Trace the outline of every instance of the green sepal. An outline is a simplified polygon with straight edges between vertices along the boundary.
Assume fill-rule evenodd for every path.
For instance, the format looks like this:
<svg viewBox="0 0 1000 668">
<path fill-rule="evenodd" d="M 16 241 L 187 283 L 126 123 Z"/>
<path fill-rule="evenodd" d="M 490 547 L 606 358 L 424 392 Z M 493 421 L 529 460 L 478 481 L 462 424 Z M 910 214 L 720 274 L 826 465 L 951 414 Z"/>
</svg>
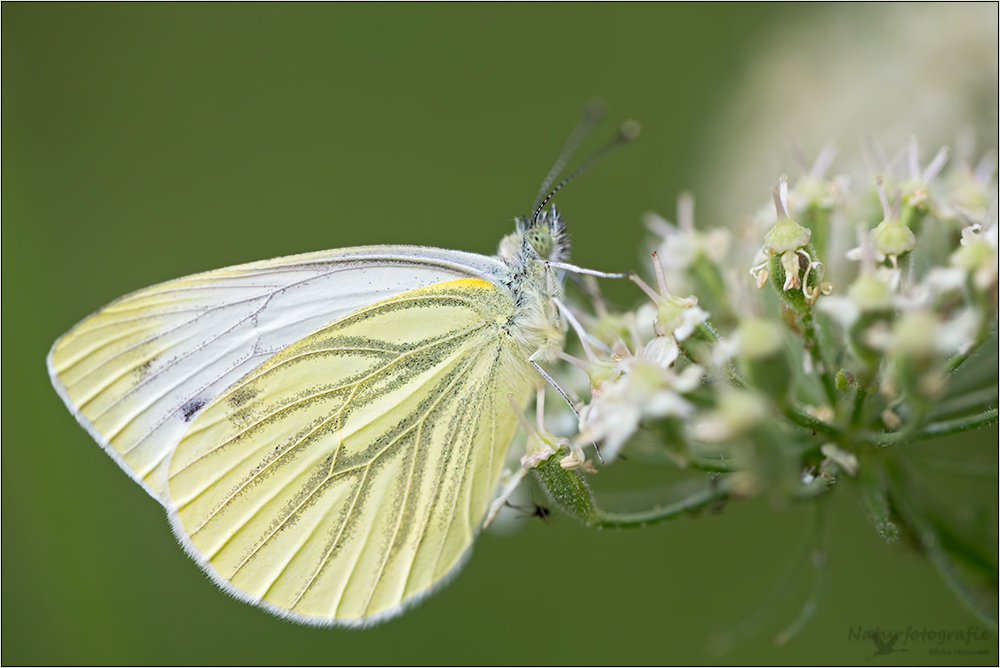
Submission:
<svg viewBox="0 0 1000 668">
<path fill-rule="evenodd" d="M 564 448 L 541 462 L 531 470 L 536 480 L 550 501 L 563 512 L 588 525 L 598 522 L 598 514 L 592 493 L 582 474 L 576 471 L 563 469 L 559 461 L 570 452 Z"/>
<path fill-rule="evenodd" d="M 802 286 L 787 290 L 783 289 L 786 278 L 786 273 L 782 263 L 782 254 L 774 254 L 770 255 L 768 269 L 772 286 L 784 302 L 801 316 L 810 311 L 812 305 L 807 302 Z M 819 289 L 821 278 L 819 271 L 809 271 L 806 277 L 806 267 L 807 261 L 803 256 L 799 255 L 800 278 L 805 278 L 805 285 L 813 289 Z M 814 247 L 811 243 L 802 248 L 813 258 L 817 257 Z"/>
</svg>

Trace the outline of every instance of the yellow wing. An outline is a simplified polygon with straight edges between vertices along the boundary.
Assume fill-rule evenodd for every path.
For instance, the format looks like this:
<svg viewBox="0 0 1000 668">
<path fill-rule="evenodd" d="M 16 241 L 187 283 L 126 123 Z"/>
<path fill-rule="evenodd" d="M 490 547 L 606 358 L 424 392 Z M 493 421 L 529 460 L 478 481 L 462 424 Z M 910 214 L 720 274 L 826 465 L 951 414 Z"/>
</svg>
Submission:
<svg viewBox="0 0 1000 668">
<path fill-rule="evenodd" d="M 172 524 L 188 550 L 224 589 L 239 597 L 306 623 L 360 625 L 391 616 L 432 588 L 459 565 L 487 511 L 516 423 L 505 396 L 513 392 L 523 406 L 530 388 L 526 355 L 505 330 L 516 307 L 510 296 L 491 282 L 466 278 L 407 292 L 356 311 L 291 345 L 229 388 L 198 414 L 176 448 L 169 463 L 168 487 Z"/>
</svg>

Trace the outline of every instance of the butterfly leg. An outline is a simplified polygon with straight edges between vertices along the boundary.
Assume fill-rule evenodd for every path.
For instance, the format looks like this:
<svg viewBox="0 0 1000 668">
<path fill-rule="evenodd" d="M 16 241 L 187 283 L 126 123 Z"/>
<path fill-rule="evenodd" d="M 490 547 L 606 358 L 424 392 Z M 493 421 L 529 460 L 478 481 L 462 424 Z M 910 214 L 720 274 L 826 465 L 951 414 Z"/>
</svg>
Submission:
<svg viewBox="0 0 1000 668">
<path fill-rule="evenodd" d="M 527 475 L 527 470 L 522 467 L 518 467 L 514 472 L 510 473 L 499 494 L 492 502 L 483 525 L 483 529 L 487 528 L 495 519 L 521 481 Z"/>
<path fill-rule="evenodd" d="M 565 389 L 537 363 L 536 357 L 545 353 L 544 349 L 540 349 L 527 358 L 529 362 L 544 379 L 548 383 L 556 390 L 579 420 L 580 414 L 576 404 L 572 401 L 569 395 L 569 391 Z M 599 447 L 595 441 L 593 444 L 597 453 L 598 457 L 602 463 L 605 463 Z"/>
</svg>

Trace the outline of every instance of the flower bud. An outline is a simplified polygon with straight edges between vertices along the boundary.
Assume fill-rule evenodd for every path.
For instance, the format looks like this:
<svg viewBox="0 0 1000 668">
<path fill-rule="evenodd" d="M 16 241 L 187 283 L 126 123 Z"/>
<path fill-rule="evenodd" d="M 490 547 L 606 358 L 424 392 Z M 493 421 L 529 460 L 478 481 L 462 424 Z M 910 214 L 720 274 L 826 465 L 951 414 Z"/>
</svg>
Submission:
<svg viewBox="0 0 1000 668">
<path fill-rule="evenodd" d="M 878 176 L 876 180 L 877 188 L 883 213 L 883 219 L 871 234 L 871 239 L 874 250 L 879 256 L 888 256 L 896 267 L 897 258 L 913 249 L 916 242 L 916 237 L 912 230 L 901 221 L 900 212 L 902 197 L 901 192 L 897 192 L 896 199 L 894 206 L 889 202 L 882 177 Z"/>
<path fill-rule="evenodd" d="M 891 257 L 897 257 L 912 250 L 916 242 L 916 237 L 912 231 L 898 219 L 884 219 L 873 231 L 873 241 L 875 249 L 879 254 Z"/>
</svg>

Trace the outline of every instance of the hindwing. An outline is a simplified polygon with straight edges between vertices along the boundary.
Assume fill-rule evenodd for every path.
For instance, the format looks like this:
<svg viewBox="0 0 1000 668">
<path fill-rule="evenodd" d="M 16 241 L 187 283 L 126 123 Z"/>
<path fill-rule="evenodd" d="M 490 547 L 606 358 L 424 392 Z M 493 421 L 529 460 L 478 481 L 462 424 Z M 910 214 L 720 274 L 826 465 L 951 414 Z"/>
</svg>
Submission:
<svg viewBox="0 0 1000 668">
<path fill-rule="evenodd" d="M 490 281 L 464 279 L 413 290 L 357 310 L 290 345 L 220 394 L 197 414 L 170 457 L 168 484 L 171 520 L 190 553 L 229 592 L 309 623 L 364 624 L 390 615 L 429 590 L 457 566 L 473 540 L 493 494 L 517 422 L 506 399 L 512 392 L 523 406 L 529 389 L 526 358 L 506 329 L 516 306 L 510 295 Z"/>
</svg>

